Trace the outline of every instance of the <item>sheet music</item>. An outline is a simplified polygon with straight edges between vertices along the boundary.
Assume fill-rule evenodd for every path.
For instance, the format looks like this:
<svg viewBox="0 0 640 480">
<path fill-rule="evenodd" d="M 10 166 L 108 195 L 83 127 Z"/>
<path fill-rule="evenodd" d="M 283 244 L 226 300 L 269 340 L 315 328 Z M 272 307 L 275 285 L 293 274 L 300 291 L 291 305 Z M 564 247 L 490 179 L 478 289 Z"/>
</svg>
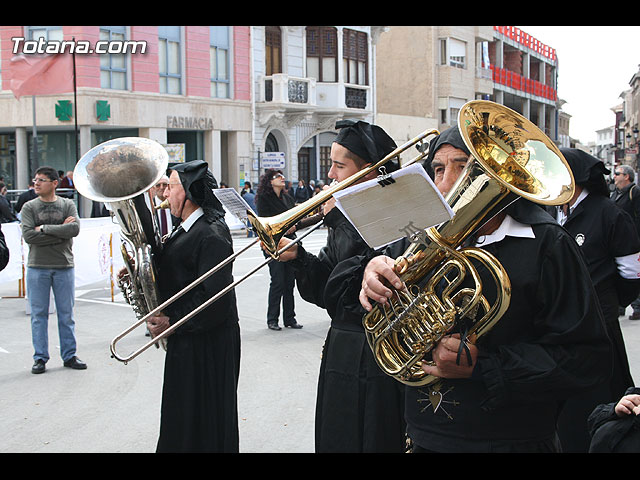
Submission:
<svg viewBox="0 0 640 480">
<path fill-rule="evenodd" d="M 333 195 L 337 206 L 357 230 L 370 247 L 378 249 L 409 235 L 413 232 L 431 227 L 449 220 L 455 215 L 453 211 L 421 165 L 415 164 L 396 171 L 391 176 L 396 182 L 383 186 L 375 179 L 354 185 Z"/>
<path fill-rule="evenodd" d="M 243 222 L 247 219 L 247 211 L 253 211 L 247 203 L 235 189 L 231 188 L 223 188 L 221 189 L 213 189 L 213 192 L 218 199 L 223 205 L 227 211 Z"/>
</svg>

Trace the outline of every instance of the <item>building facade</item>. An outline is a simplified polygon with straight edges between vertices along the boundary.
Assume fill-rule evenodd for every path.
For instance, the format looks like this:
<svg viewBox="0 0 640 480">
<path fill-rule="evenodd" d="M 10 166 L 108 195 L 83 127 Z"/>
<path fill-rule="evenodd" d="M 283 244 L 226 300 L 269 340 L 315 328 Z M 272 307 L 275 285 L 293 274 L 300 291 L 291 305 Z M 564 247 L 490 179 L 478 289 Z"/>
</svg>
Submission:
<svg viewBox="0 0 640 480">
<path fill-rule="evenodd" d="M 219 181 L 238 186 L 242 179 L 238 166 L 250 162 L 249 146 L 251 135 L 250 26 L 0 26 L 0 111 L 5 112 L 0 118 L 0 172 L 11 189 L 25 189 L 37 166 L 48 165 L 63 171 L 73 170 L 78 157 L 94 146 L 115 137 L 136 136 L 151 138 L 167 146 L 172 161 L 206 160 Z M 11 58 L 23 50 L 15 50 L 18 38 L 24 39 L 18 46 L 23 48 L 35 40 L 49 46 L 63 40 L 79 45 L 85 42 L 93 46 L 102 41 L 113 53 L 75 53 L 76 106 L 73 93 L 15 97 L 9 87 Z M 139 42 L 137 51 L 126 50 L 121 41 Z"/>
<path fill-rule="evenodd" d="M 622 117 L 619 123 L 619 134 L 623 147 L 618 158 L 619 162 L 632 166 L 636 172 L 640 172 L 640 137 L 639 133 L 640 121 L 640 70 L 632 76 L 629 82 L 630 88 L 619 96 L 623 99 L 622 112 Z"/>
<path fill-rule="evenodd" d="M 593 149 L 591 153 L 598 158 L 602 160 L 610 171 L 613 172 L 615 165 L 615 128 L 612 124 L 612 126 L 597 130 L 596 133 L 596 141 Z"/>
<path fill-rule="evenodd" d="M 245 166 L 246 174 L 255 183 L 266 167 L 280 168 L 295 187 L 300 180 L 326 183 L 330 181 L 327 175 L 331 165 L 329 154 L 331 145 L 337 133 L 335 126 L 338 120 L 361 120 L 372 122 L 375 117 L 376 99 L 376 42 L 383 28 L 367 26 L 251 26 L 253 60 L 252 64 L 253 88 L 255 100 L 252 143 L 253 163 Z"/>
<path fill-rule="evenodd" d="M 379 123 L 393 132 L 394 138 L 406 140 L 423 130 L 435 128 L 441 131 L 456 125 L 459 110 L 466 102 L 476 99 L 492 100 L 517 111 L 535 123 L 553 140 L 558 143 L 558 108 L 557 87 L 558 64 L 556 51 L 515 27 L 480 26 L 391 26 L 381 35 L 378 44 L 377 96 L 378 100 L 377 118 Z"/>
<path fill-rule="evenodd" d="M 266 168 L 279 167 L 294 186 L 299 180 L 329 183 L 330 146 L 337 133 L 336 122 L 344 119 L 371 121 L 384 127 L 399 145 L 426 129 L 443 130 L 456 124 L 459 108 L 470 99 L 489 99 L 510 107 L 536 122 L 552 139 L 559 143 L 556 51 L 513 27 L 475 26 L 19 26 L 0 26 L 0 107 L 5 114 L 0 119 L 0 174 L 11 189 L 25 189 L 37 166 L 50 165 L 59 170 L 72 170 L 81 155 L 97 144 L 116 137 L 137 136 L 152 138 L 166 146 L 174 161 L 205 159 L 218 180 L 238 189 L 248 180 L 255 184 Z M 76 53 L 76 93 L 15 98 L 8 85 L 18 37 L 23 39 L 19 46 L 24 48 L 27 41 L 53 41 L 104 42 L 114 49 L 103 53 Z M 117 41 L 144 42 L 145 51 L 116 51 Z"/>
</svg>

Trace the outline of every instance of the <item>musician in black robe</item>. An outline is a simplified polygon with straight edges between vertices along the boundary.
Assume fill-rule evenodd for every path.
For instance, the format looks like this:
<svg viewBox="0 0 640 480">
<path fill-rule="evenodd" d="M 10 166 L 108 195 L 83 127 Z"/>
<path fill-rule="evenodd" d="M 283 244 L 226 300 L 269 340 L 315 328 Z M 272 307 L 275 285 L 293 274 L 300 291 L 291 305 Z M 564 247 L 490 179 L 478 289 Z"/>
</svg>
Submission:
<svg viewBox="0 0 640 480">
<path fill-rule="evenodd" d="M 596 297 L 586 266 L 575 242 L 542 207 L 521 198 L 484 225 L 482 230 L 467 242 L 491 252 L 504 267 L 511 281 L 511 299 L 509 308 L 495 326 L 475 344 L 464 341 L 462 330 L 443 338 L 430 353 L 435 365 L 422 365 L 424 372 L 442 379 L 442 383 L 423 387 L 407 386 L 405 390 L 407 430 L 415 452 L 551 452 L 560 450 L 556 432 L 556 420 L 563 401 L 570 396 L 590 388 L 607 379 L 610 368 L 610 349 Z M 327 286 L 336 292 L 332 301 L 352 310 L 359 308 L 353 297 L 359 297 L 362 314 L 372 308 L 371 301 L 384 302 L 390 287 L 401 281 L 392 269 L 393 261 L 406 250 L 409 241 L 401 240 L 387 249 L 384 255 L 355 258 L 342 262 L 335 268 Z M 470 154 L 456 128 L 445 131 L 434 140 L 425 167 L 444 196 L 462 172 Z M 491 302 L 496 295 L 494 282 L 485 268 L 479 267 L 485 297 Z"/>
<path fill-rule="evenodd" d="M 323 348 L 316 403 L 315 446 L 317 453 L 338 452 L 347 453 L 374 452 L 401 452 L 405 446 L 405 428 L 403 416 L 403 388 L 379 369 L 367 344 L 362 324 L 362 317 L 342 309 L 331 308 L 327 310 L 332 322 Z M 291 248 L 280 257 L 294 268 L 297 287 L 302 299 L 326 309 L 325 299 L 327 280 L 333 269 L 340 261 L 371 250 L 355 228 L 335 205 L 335 200 L 331 199 L 323 205 L 324 223 L 328 228 L 327 241 L 317 256 L 307 251 L 300 245 Z M 359 171 L 376 163 L 396 148 L 396 144 L 382 128 L 365 122 L 340 121 L 335 126 L 341 130 L 333 143 L 331 152 L 332 166 L 328 175 L 332 180 L 340 182 Z M 390 173 L 399 168 L 395 159 L 384 164 L 386 173 Z M 358 181 L 360 182 L 374 178 L 381 173 L 376 169 Z M 280 248 L 287 242 L 282 241 Z"/>
<path fill-rule="evenodd" d="M 235 292 L 231 290 L 217 301 L 180 326 L 168 337 L 162 398 L 160 434 L 157 446 L 157 452 L 239 452 L 239 438 L 237 412 L 237 391 L 240 363 L 240 334 Z M 168 299 L 233 253 L 232 237 L 224 219 L 224 209 L 211 190 L 218 186 L 203 160 L 173 165 L 168 188 L 171 213 L 182 220 L 165 242 L 158 263 L 159 290 L 163 301 Z M 204 303 L 233 282 L 231 262 L 165 309 L 162 316 L 156 317 L 149 322 L 149 329 L 154 336 Z"/>
<path fill-rule="evenodd" d="M 585 453 L 589 450 L 590 438 L 587 426 L 587 418 L 597 405 L 617 401 L 627 389 L 634 386 L 624 341 L 618 318 L 618 305 L 627 306 L 640 294 L 640 243 L 633 219 L 609 198 L 605 175 L 610 173 L 602 161 L 581 150 L 564 147 L 561 151 L 571 168 L 577 186 L 574 196 L 566 205 L 546 208 L 571 235 L 583 253 L 598 297 L 608 335 L 612 342 L 613 352 L 613 368 L 610 380 L 589 391 L 568 400 L 559 418 L 559 432 L 563 452 Z"/>
</svg>

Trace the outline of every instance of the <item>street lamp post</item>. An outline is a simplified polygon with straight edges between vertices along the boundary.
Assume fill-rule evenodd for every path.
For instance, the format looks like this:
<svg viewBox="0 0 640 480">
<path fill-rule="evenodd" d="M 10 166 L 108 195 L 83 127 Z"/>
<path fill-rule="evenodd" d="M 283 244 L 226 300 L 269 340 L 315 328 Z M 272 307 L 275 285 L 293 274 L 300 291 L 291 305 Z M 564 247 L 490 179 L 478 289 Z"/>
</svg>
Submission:
<svg viewBox="0 0 640 480">
<path fill-rule="evenodd" d="M 640 149 L 638 143 L 638 135 L 639 131 L 637 125 L 635 125 L 632 131 L 635 143 L 636 155 L 636 179 L 638 179 L 638 174 L 640 171 Z"/>
</svg>

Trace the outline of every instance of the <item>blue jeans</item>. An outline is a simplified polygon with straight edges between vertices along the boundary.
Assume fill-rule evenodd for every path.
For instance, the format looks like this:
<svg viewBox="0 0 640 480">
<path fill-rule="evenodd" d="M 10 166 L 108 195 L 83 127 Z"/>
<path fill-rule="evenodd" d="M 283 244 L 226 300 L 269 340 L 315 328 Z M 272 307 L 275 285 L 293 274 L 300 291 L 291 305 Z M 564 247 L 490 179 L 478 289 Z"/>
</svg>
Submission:
<svg viewBox="0 0 640 480">
<path fill-rule="evenodd" d="M 48 342 L 48 324 L 50 292 L 53 289 L 58 321 L 58 330 L 60 342 L 60 351 L 63 361 L 70 360 L 76 353 L 76 342 L 74 330 L 75 324 L 73 316 L 73 310 L 75 298 L 75 277 L 74 268 L 43 268 L 27 267 L 27 294 L 31 310 L 32 339 L 34 350 L 34 361 L 40 359 L 46 363 L 49 359 Z"/>
</svg>

